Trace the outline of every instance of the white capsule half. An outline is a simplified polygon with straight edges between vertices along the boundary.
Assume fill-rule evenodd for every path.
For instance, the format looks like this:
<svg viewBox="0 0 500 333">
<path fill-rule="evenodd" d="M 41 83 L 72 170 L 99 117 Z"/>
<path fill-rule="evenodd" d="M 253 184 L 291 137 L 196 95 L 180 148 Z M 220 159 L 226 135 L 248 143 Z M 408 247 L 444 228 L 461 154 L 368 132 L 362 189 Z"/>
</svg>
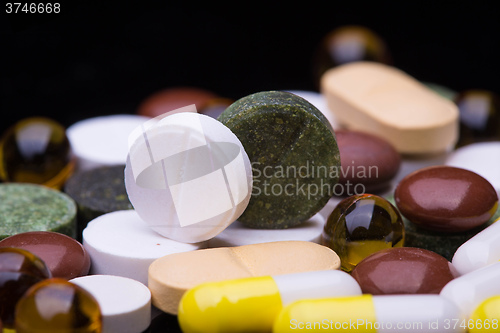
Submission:
<svg viewBox="0 0 500 333">
<path fill-rule="evenodd" d="M 500 223 L 500 219 L 497 219 L 494 223 L 470 239 L 459 247 L 452 258 L 452 264 L 460 275 L 468 273 L 491 264 L 498 262 L 500 259 Z"/>
<path fill-rule="evenodd" d="M 440 295 L 441 296 L 450 300 L 456 304 L 462 311 L 467 318 L 469 318 L 471 314 L 478 305 L 487 298 L 493 296 L 500 294 L 500 262 L 499 262 L 471 272 L 461 276 L 451 281 L 441 290 Z"/>
</svg>

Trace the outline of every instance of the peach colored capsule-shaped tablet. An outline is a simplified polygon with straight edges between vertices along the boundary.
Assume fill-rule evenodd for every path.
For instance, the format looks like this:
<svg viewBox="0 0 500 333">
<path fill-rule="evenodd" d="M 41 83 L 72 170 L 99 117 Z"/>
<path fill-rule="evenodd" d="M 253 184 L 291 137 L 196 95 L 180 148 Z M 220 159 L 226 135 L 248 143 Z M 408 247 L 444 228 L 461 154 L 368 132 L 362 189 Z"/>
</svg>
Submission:
<svg viewBox="0 0 500 333">
<path fill-rule="evenodd" d="M 451 149 L 455 144 L 458 138 L 459 113 L 456 105 L 435 93 L 405 73 L 393 67 L 381 64 L 368 62 L 355 62 L 328 70 L 321 78 L 321 89 L 326 98 L 328 107 L 340 124 L 350 129 L 368 132 L 381 137 L 391 143 L 398 152 L 408 154 L 421 154 L 442 152 Z"/>
<path fill-rule="evenodd" d="M 179 301 L 186 291 L 202 283 L 242 278 L 297 273 L 301 272 L 336 269 L 340 268 L 340 259 L 334 251 L 324 246 L 315 243 L 302 241 L 281 241 L 248 245 L 236 247 L 228 247 L 198 250 L 190 252 L 167 255 L 154 261 L 149 268 L 148 286 L 152 294 L 152 303 L 162 311 L 173 314 L 177 314 Z"/>
</svg>

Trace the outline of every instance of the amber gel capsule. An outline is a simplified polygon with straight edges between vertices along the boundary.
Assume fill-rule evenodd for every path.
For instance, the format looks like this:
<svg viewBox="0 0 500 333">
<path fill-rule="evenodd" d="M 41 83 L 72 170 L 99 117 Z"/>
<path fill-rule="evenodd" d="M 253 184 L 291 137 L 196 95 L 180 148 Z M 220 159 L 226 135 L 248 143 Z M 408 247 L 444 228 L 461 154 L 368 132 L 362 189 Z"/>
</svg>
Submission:
<svg viewBox="0 0 500 333">
<path fill-rule="evenodd" d="M 13 328 L 14 322 L 14 311 L 17 302 L 30 287 L 43 280 L 51 277 L 51 273 L 47 266 L 39 257 L 28 251 L 23 249 L 10 247 L 0 248 L 0 318 L 5 328 Z"/>
<path fill-rule="evenodd" d="M 24 296 L 19 301 L 16 307 L 15 321 L 16 333 L 97 333 L 101 332 L 101 312 L 98 304 L 94 297 L 82 288 L 65 280 L 57 278 L 53 278 L 41 282 L 30 288 Z"/>
</svg>

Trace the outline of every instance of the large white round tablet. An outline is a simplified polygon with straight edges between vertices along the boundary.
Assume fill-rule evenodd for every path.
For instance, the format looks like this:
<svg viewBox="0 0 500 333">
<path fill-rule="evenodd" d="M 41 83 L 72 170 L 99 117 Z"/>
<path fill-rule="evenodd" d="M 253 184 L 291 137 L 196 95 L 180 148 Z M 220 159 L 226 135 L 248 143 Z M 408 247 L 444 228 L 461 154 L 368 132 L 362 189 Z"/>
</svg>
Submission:
<svg viewBox="0 0 500 333">
<path fill-rule="evenodd" d="M 131 134 L 129 142 L 129 151 L 125 171 L 125 184 L 130 201 L 139 215 L 154 230 L 164 236 L 178 241 L 191 243 L 208 240 L 221 232 L 241 215 L 247 206 L 252 192 L 252 173 L 250 161 L 240 141 L 228 128 L 218 121 L 208 116 L 190 112 L 183 112 L 170 115 L 160 119 L 153 119 Z"/>
<path fill-rule="evenodd" d="M 181 243 L 164 237 L 155 232 L 132 210 L 123 210 L 102 215 L 91 221 L 83 231 L 83 244 L 91 259 L 91 274 L 103 274 L 120 276 L 132 278 L 147 285 L 149 265 L 155 260 L 169 254 L 191 251 L 206 247 L 206 242 L 194 244 Z"/>
<path fill-rule="evenodd" d="M 102 317 L 102 333 L 140 333 L 147 329 L 151 320 L 151 294 L 148 288 L 143 284 L 135 280 L 118 276 L 104 275 L 90 275 L 88 276 L 80 277 L 70 280 L 70 282 L 76 284 L 84 289 L 94 296 L 100 306 Z"/>
<path fill-rule="evenodd" d="M 67 130 L 67 135 L 71 145 L 73 153 L 76 159 L 79 170 L 88 170 L 102 166 L 121 165 L 125 164 L 128 152 L 128 138 L 131 131 L 151 118 L 137 115 L 118 114 L 120 115 L 115 115 L 96 117 L 83 120 L 71 125 Z"/>
<path fill-rule="evenodd" d="M 500 192 L 500 142 L 483 142 L 481 143 L 476 143 L 461 147 L 450 154 L 445 164 L 451 166 L 462 168 L 474 172 L 478 174 L 490 182 L 499 194 Z"/>
<path fill-rule="evenodd" d="M 237 221 L 231 225 L 217 236 L 208 241 L 208 247 L 230 247 L 253 244 L 281 241 L 305 241 L 314 242 L 319 244 L 321 240 L 321 236 L 326 221 L 324 217 L 318 213 L 305 222 L 297 226 L 285 229 L 255 229 L 246 227 L 241 223 Z"/>
<path fill-rule="evenodd" d="M 312 91 L 296 90 L 289 90 L 288 92 L 292 93 L 306 100 L 316 107 L 328 120 L 331 124 L 332 128 L 337 129 L 341 127 L 338 123 L 333 113 L 330 111 L 325 98 L 323 94 L 316 92 Z"/>
</svg>

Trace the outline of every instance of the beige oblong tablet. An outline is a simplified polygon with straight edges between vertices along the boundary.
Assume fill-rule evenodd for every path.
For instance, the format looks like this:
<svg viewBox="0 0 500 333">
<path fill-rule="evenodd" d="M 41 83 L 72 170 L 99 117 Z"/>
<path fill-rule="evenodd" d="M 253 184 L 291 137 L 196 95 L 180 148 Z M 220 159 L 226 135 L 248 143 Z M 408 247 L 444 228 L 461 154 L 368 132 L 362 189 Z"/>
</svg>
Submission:
<svg viewBox="0 0 500 333">
<path fill-rule="evenodd" d="M 179 301 L 186 291 L 202 283 L 249 277 L 286 274 L 310 271 L 336 269 L 340 268 L 340 259 L 336 253 L 329 248 L 315 243 L 302 241 L 281 241 L 240 246 L 206 249 L 190 252 L 167 255 L 154 261 L 149 268 L 148 288 L 152 291 L 152 304 L 166 313 L 177 314 Z"/>
<path fill-rule="evenodd" d="M 321 78 L 321 89 L 326 98 L 328 107 L 340 124 L 350 129 L 368 132 L 383 138 L 390 142 L 400 153 L 413 154 L 422 154 L 443 152 L 452 148 L 458 139 L 459 114 L 458 109 L 454 103 L 440 96 L 407 74 L 393 67 L 377 63 L 367 62 L 355 62 L 328 70 Z"/>
</svg>

